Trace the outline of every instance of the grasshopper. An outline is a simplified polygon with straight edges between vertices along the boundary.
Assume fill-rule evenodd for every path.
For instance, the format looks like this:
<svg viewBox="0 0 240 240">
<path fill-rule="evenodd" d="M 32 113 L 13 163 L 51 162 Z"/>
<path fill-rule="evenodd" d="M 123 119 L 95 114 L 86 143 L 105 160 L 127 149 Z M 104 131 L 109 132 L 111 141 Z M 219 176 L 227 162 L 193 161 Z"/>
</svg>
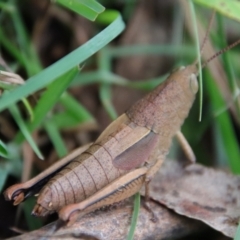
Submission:
<svg viewBox="0 0 240 240">
<path fill-rule="evenodd" d="M 179 68 L 168 77 L 165 82 L 160 85 L 154 90 L 138 101 L 128 110 L 108 126 L 97 139 L 95 142 L 76 150 L 34 178 L 24 183 L 14 185 L 7 189 L 4 194 L 6 199 L 14 201 L 13 205 L 17 205 L 26 198 L 39 192 L 36 205 L 31 213 L 36 216 L 45 216 L 54 212 L 58 212 L 59 218 L 65 221 L 72 221 L 77 216 L 81 216 L 107 205 L 113 204 L 129 197 L 137 193 L 144 184 L 148 184 L 161 166 L 169 150 L 173 136 L 177 136 L 192 162 L 195 161 L 194 155 L 182 134 L 181 135 L 180 129 L 191 108 L 198 90 L 198 83 L 197 78 L 198 72 L 197 63 L 195 62 L 188 66 Z M 239 43 L 239 41 L 222 50 L 221 53 L 229 49 Z"/>
</svg>

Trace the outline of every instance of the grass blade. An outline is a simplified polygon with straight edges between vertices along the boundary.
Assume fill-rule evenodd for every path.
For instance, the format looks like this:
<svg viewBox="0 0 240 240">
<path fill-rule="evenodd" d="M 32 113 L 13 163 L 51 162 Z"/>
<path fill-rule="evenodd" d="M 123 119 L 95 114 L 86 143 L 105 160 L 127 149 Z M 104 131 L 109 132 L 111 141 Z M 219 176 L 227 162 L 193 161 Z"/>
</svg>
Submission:
<svg viewBox="0 0 240 240">
<path fill-rule="evenodd" d="M 228 160 L 229 165 L 233 173 L 238 174 L 240 174 L 240 160 L 239 162 L 240 154 L 240 150 L 238 144 L 238 143 L 234 129 L 228 112 L 226 111 L 215 117 L 215 124 L 219 124 L 218 125 L 220 131 L 219 133 L 221 137 L 226 155 Z M 215 112 L 219 109 L 224 105 L 224 101 L 215 83 L 211 77 L 207 75 L 208 80 L 205 84 L 207 85 L 207 89 L 211 98 L 212 107 Z"/>
<path fill-rule="evenodd" d="M 237 230 L 235 236 L 234 235 L 234 240 L 240 240 L 240 223 L 237 228 Z"/>
<path fill-rule="evenodd" d="M 48 135 L 50 138 L 58 155 L 60 158 L 66 155 L 67 155 L 68 151 L 62 138 L 56 125 L 50 120 L 48 121 L 46 121 L 44 125 L 46 132 L 47 130 Z"/>
<path fill-rule="evenodd" d="M 33 114 L 35 116 L 33 121 L 29 123 L 28 124 L 28 128 L 30 132 L 39 127 L 42 123 L 47 114 L 53 107 L 59 99 L 63 92 L 67 89 L 70 84 L 70 83 L 74 78 L 78 72 L 78 68 L 76 67 L 75 67 L 60 77 L 48 87 L 49 88 L 45 91 L 34 110 Z M 23 136 L 20 134 L 18 134 L 15 139 L 15 141 L 19 143 L 23 140 Z"/>
<path fill-rule="evenodd" d="M 212 1 L 206 0 L 194 0 L 194 2 L 198 3 L 215 10 L 228 17 L 234 19 L 238 21 L 240 21 L 240 14 L 239 16 L 240 8 L 240 2 L 236 0 L 227 1 L 217 0 L 210 0 Z"/>
<path fill-rule="evenodd" d="M 9 109 L 11 113 L 19 127 L 22 133 L 26 139 L 29 143 L 33 150 L 37 155 L 40 159 L 44 159 L 44 158 L 34 141 L 23 119 L 22 118 L 20 113 L 16 105 L 13 105 L 9 107 Z"/>
<path fill-rule="evenodd" d="M 8 158 L 9 153 L 8 155 L 8 153 L 7 146 L 4 144 L 5 143 L 0 140 L 0 156 L 6 158 Z"/>
<path fill-rule="evenodd" d="M 86 43 L 69 54 L 57 62 L 42 71 L 38 74 L 34 76 L 29 78 L 25 84 L 15 89 L 9 94 L 3 94 L 0 101 L 0 111 L 5 110 L 8 106 L 38 90 L 45 87 L 55 80 L 55 79 L 59 77 L 80 63 L 84 62 L 88 58 L 102 48 L 112 40 L 123 30 L 125 26 L 120 15 L 115 21 L 93 38 Z"/>
<path fill-rule="evenodd" d="M 134 208 L 132 216 L 130 228 L 127 238 L 127 240 L 132 240 L 134 237 L 134 233 L 136 228 L 138 216 L 139 215 L 140 203 L 140 193 L 136 193 L 134 197 Z"/>
<path fill-rule="evenodd" d="M 1 192 L 3 188 L 6 181 L 7 177 L 9 173 L 8 169 L 7 169 L 2 166 L 0 168 L 0 190 Z"/>
<path fill-rule="evenodd" d="M 202 118 L 202 114 L 203 98 L 203 89 L 202 72 L 201 59 L 200 48 L 199 37 L 198 33 L 197 28 L 196 14 L 193 2 L 191 1 L 189 2 L 190 6 L 191 12 L 194 28 L 195 37 L 196 45 L 196 50 L 199 67 L 199 120 L 200 122 Z"/>
<path fill-rule="evenodd" d="M 102 13 L 105 9 L 101 4 L 93 0 L 70 0 L 72 1 L 66 0 L 57 0 L 56 2 L 65 7 L 92 21 L 94 21 L 100 13 Z"/>
<path fill-rule="evenodd" d="M 76 100 L 70 95 L 66 93 L 64 94 L 63 94 L 60 100 L 60 102 L 66 109 L 68 113 L 69 114 L 73 117 L 80 123 L 86 122 L 89 121 L 94 121 L 94 119 L 90 113 Z"/>
<path fill-rule="evenodd" d="M 112 104 L 111 99 L 111 88 L 109 84 L 101 84 L 100 89 L 100 98 L 103 105 L 106 110 L 111 118 L 111 119 L 115 119 L 117 118 L 117 114 Z"/>
</svg>

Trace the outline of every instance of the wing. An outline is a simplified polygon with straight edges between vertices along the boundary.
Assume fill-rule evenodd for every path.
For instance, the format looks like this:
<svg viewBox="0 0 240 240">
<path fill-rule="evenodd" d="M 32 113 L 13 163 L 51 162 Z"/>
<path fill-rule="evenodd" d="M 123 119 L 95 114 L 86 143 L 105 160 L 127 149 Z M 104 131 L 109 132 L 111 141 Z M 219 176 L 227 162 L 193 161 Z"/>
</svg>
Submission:
<svg viewBox="0 0 240 240">
<path fill-rule="evenodd" d="M 158 141 L 158 135 L 148 129 L 144 127 L 139 126 L 134 123 L 128 118 L 126 114 L 122 114 L 118 119 L 111 123 L 95 142 L 95 143 L 100 145 L 108 152 L 112 159 L 113 166 L 122 170 L 129 170 L 134 169 L 144 163 L 155 149 Z"/>
</svg>

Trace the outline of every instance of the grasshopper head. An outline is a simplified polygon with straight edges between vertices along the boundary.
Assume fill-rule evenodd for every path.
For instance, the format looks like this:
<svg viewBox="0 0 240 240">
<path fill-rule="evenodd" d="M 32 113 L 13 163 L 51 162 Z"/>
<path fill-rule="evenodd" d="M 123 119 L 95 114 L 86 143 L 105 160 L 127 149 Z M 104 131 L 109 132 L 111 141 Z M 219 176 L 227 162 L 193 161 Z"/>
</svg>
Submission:
<svg viewBox="0 0 240 240">
<path fill-rule="evenodd" d="M 171 74 L 170 78 L 174 81 L 180 86 L 184 93 L 190 96 L 192 95 L 195 96 L 195 95 L 198 91 L 198 82 L 197 78 L 198 72 L 197 68 L 195 64 L 193 64 L 185 67 L 183 66 L 181 67 Z"/>
</svg>

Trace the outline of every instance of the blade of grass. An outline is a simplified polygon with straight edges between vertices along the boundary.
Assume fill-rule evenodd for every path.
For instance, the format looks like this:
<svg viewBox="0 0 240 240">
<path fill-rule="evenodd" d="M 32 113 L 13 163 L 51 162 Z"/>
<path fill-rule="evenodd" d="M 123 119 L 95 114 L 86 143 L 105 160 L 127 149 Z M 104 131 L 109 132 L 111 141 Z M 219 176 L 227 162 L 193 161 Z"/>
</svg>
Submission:
<svg viewBox="0 0 240 240">
<path fill-rule="evenodd" d="M 26 98 L 23 98 L 22 101 L 26 109 L 28 114 L 29 114 L 30 121 L 33 121 L 34 119 L 34 113 L 32 108 L 29 102 Z"/>
<path fill-rule="evenodd" d="M 203 98 L 203 91 L 202 74 L 201 57 L 200 52 L 200 48 L 199 37 L 197 29 L 197 22 L 195 9 L 194 5 L 192 1 L 189 1 L 191 12 L 192 17 L 195 36 L 196 46 L 196 50 L 199 67 L 199 121 L 201 121 L 202 117 Z"/>
<path fill-rule="evenodd" d="M 103 13 L 99 14 L 99 15 L 96 20 L 96 22 L 101 24 L 106 25 L 112 22 L 117 17 L 118 13 L 116 10 L 106 9 Z"/>
<path fill-rule="evenodd" d="M 25 138 L 29 143 L 33 150 L 40 159 L 44 159 L 44 158 L 34 141 L 24 121 L 21 116 L 20 112 L 17 107 L 16 105 L 13 105 L 9 107 L 9 110 L 14 118 L 20 129 Z"/>
<path fill-rule="evenodd" d="M 104 107 L 111 118 L 111 119 L 115 119 L 117 118 L 117 114 L 114 107 L 113 106 L 111 100 L 111 88 L 109 84 L 101 84 L 100 89 L 100 99 Z"/>
<path fill-rule="evenodd" d="M 96 83 L 104 83 L 113 84 L 121 86 L 125 86 L 133 88 L 140 89 L 148 91 L 152 90 L 158 85 L 162 83 L 167 78 L 168 74 L 166 74 L 160 77 L 144 80 L 139 80 L 135 82 L 128 81 L 128 80 L 118 75 L 111 72 L 102 71 L 100 70 L 101 71 L 96 71 L 88 73 L 83 73 L 79 75 L 72 81 L 70 86 L 82 86 L 91 84 Z"/>
<path fill-rule="evenodd" d="M 0 140 L 0 156 L 5 157 L 3 158 L 8 158 L 9 156 L 8 150 L 6 145 L 4 144 L 5 143 Z"/>
<path fill-rule="evenodd" d="M 234 237 L 234 240 L 240 240 L 240 223 L 237 228 L 237 230 Z"/>
<path fill-rule="evenodd" d="M 93 38 L 86 43 L 69 54 L 57 62 L 42 71 L 38 74 L 34 76 L 29 78 L 25 84 L 11 91 L 11 94 L 3 94 L 0 100 L 0 112 L 6 108 L 10 105 L 21 99 L 42 88 L 48 85 L 60 76 L 71 69 L 78 64 L 83 62 L 92 55 L 107 44 L 118 35 L 125 27 L 120 15 L 115 21 Z"/>
<path fill-rule="evenodd" d="M 234 74 L 233 69 L 230 58 L 230 56 L 229 52 L 225 52 L 222 56 L 225 69 L 229 82 L 231 90 L 233 94 L 233 99 L 234 101 L 234 96 L 236 96 L 239 90 Z M 220 49 L 223 49 L 227 44 L 226 37 L 224 31 L 224 24 L 222 16 L 219 14 L 217 14 L 218 29 L 220 45 Z M 239 119 L 240 117 L 240 106 L 237 100 L 236 102 L 236 108 L 238 115 Z"/>
<path fill-rule="evenodd" d="M 79 0 L 80 3 L 84 5 L 98 13 L 100 13 L 104 11 L 105 7 L 101 5 L 98 1 L 92 0 Z"/>
<path fill-rule="evenodd" d="M 105 49 L 111 57 L 122 57 L 135 55 L 139 56 L 140 55 L 159 55 L 176 56 L 181 55 L 181 58 L 192 58 L 195 56 L 195 52 L 193 55 L 194 49 L 192 45 L 177 46 L 172 44 L 152 45 L 148 45 L 141 44 L 137 45 L 124 46 L 114 47 L 109 47 Z"/>
<path fill-rule="evenodd" d="M 63 111 L 65 112 L 58 113 L 53 116 L 52 115 L 51 121 L 60 129 L 70 129 L 78 126 L 84 123 L 85 123 L 85 121 L 80 121 L 77 119 L 67 111 Z M 92 121 L 88 120 L 87 122 L 89 123 Z"/>
<path fill-rule="evenodd" d="M 231 119 L 228 112 L 224 112 L 220 115 L 218 115 L 215 119 L 216 125 L 217 123 L 220 130 L 220 133 L 225 150 L 229 165 L 233 173 L 238 174 L 240 174 L 240 150 L 234 129 L 231 122 Z M 216 111 L 221 108 L 224 104 L 224 101 L 215 83 L 209 74 L 206 74 L 207 79 L 209 79 L 205 84 L 207 85 L 207 89 L 211 99 L 211 103 L 214 111 Z"/>
<path fill-rule="evenodd" d="M 9 171 L 2 166 L 0 168 L 0 192 L 1 192 L 3 188 L 6 181 L 7 177 L 9 173 Z"/>
<path fill-rule="evenodd" d="M 157 78 L 148 79 L 147 81 L 145 80 L 141 80 L 134 82 L 130 82 L 126 85 L 128 86 L 132 88 L 133 88 L 149 91 L 153 90 L 155 87 L 164 82 L 167 78 L 167 76 L 170 74 L 166 74 Z"/>
<path fill-rule="evenodd" d="M 22 164 L 21 166 L 19 159 L 15 158 L 13 158 L 14 156 L 15 155 L 11 152 L 14 152 L 12 148 L 9 146 L 8 145 L 9 149 L 9 159 L 12 159 L 10 160 L 3 160 L 3 158 L 0 162 L 0 192 L 1 192 L 3 188 L 8 175 L 11 174 L 15 175 L 15 176 L 19 177 L 19 173 L 21 169 Z"/>
<path fill-rule="evenodd" d="M 47 114 L 53 107 L 59 99 L 63 93 L 67 89 L 71 82 L 74 78 L 79 72 L 78 68 L 74 66 L 74 68 L 64 74 L 51 84 L 50 84 L 48 88 L 44 93 L 38 103 L 34 111 L 35 118 L 33 122 L 29 125 L 30 130 L 33 130 L 39 126 Z"/>
<path fill-rule="evenodd" d="M 5 2 L 7 3 L 3 2 L 0 2 L 0 9 L 2 9 L 2 11 L 9 12 L 13 12 L 14 10 L 14 8 L 11 3 Z"/>
<path fill-rule="evenodd" d="M 66 155 L 67 155 L 68 151 L 62 138 L 56 125 L 50 120 L 49 120 L 44 123 L 44 127 L 48 134 L 48 135 L 50 138 L 59 157 L 60 158 Z"/>
<path fill-rule="evenodd" d="M 137 192 L 134 196 L 134 208 L 132 216 L 130 228 L 127 238 L 127 240 L 132 240 L 134 237 L 134 233 L 136 228 L 138 216 L 139 215 L 140 203 L 140 194 L 138 193 Z"/>
<path fill-rule="evenodd" d="M 70 95 L 68 93 L 64 93 L 61 98 L 60 101 L 60 102 L 66 109 L 68 113 L 69 114 L 73 117 L 79 122 L 95 121 L 92 115 L 76 100 Z"/>
<path fill-rule="evenodd" d="M 19 45 L 19 50 L 22 56 L 24 56 L 23 60 L 28 61 L 24 64 L 25 66 L 29 77 L 35 74 L 41 70 L 41 65 L 40 67 L 39 62 L 36 62 L 37 56 L 33 57 L 32 54 L 36 55 L 36 52 L 30 47 L 31 45 L 25 25 L 22 20 L 21 16 L 17 7 L 15 7 L 14 12 L 11 15 L 15 29 L 16 33 L 16 38 Z M 16 0 L 11 0 L 11 3 L 15 6 L 16 6 Z"/>
<path fill-rule="evenodd" d="M 67 89 L 71 82 L 78 73 L 78 69 L 79 68 L 75 67 L 63 75 L 59 77 L 56 81 L 49 85 L 48 89 L 44 92 L 33 111 L 35 117 L 33 121 L 29 123 L 28 122 L 28 127 L 29 131 L 32 131 L 41 125 L 43 121 L 49 111 L 51 110 L 65 90 Z M 19 143 L 23 140 L 23 136 L 20 134 L 18 134 L 15 139 L 15 141 Z"/>
<path fill-rule="evenodd" d="M 125 2 L 125 3 L 122 15 L 123 15 L 124 19 L 128 20 L 133 14 L 137 4 L 137 1 L 127 0 Z"/>
<path fill-rule="evenodd" d="M 18 62 L 20 64 L 26 68 L 27 68 L 27 64 L 28 64 L 26 60 L 25 56 L 21 55 L 21 53 L 14 44 L 10 41 L 9 40 L 2 28 L 0 28 L 0 43 L 2 44 L 2 48 L 3 46 L 13 58 L 14 57 Z"/>
<path fill-rule="evenodd" d="M 213 9 L 230 18 L 240 21 L 240 14 L 239 16 L 240 8 L 240 2 L 236 0 L 227 1 L 217 0 L 210 0 L 212 1 L 206 0 L 192 0 L 197 3 Z"/>
<path fill-rule="evenodd" d="M 100 99 L 104 107 L 112 120 L 117 118 L 117 114 L 111 101 L 111 88 L 110 84 L 106 83 L 102 83 L 100 86 Z M 103 49 L 98 56 L 98 62 L 97 60 L 98 66 L 98 67 L 102 73 L 107 73 L 111 71 L 111 63 L 110 58 L 107 51 L 104 50 L 106 49 Z"/>
<path fill-rule="evenodd" d="M 78 76 L 72 81 L 71 86 L 78 86 L 89 85 L 95 83 L 106 83 L 119 85 L 123 86 L 127 86 L 129 84 L 128 80 L 122 77 L 111 72 L 102 71 L 100 70 L 99 70 L 91 72 L 83 73 L 82 74 Z"/>
<path fill-rule="evenodd" d="M 101 4 L 96 1 L 92 0 L 70 0 L 72 1 L 66 0 L 56 0 L 57 3 L 75 12 L 92 21 L 94 21 L 100 13 L 102 13 L 105 9 Z"/>
<path fill-rule="evenodd" d="M 29 48 L 29 39 L 27 35 L 27 30 L 26 32 L 25 26 L 22 21 L 20 14 L 17 7 L 16 6 L 16 0 L 10 0 L 10 1 L 14 7 L 14 11 L 11 15 L 13 22 L 14 27 L 15 27 L 17 42 L 19 45 L 20 49 L 24 50 L 28 50 Z M 26 56 L 30 57 L 28 52 L 24 52 L 26 53 Z"/>
</svg>

